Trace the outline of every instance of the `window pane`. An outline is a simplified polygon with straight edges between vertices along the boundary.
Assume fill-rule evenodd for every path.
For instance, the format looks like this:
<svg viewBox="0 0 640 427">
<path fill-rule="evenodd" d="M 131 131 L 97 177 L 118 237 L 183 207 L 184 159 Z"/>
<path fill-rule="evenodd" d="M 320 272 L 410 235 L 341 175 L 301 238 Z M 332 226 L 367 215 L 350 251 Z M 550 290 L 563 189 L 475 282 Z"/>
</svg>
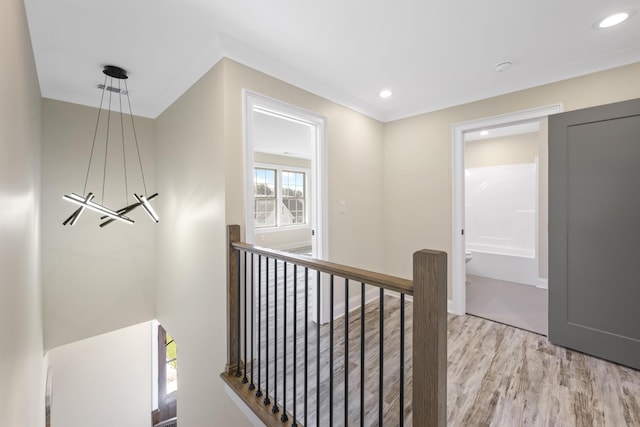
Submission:
<svg viewBox="0 0 640 427">
<path fill-rule="evenodd" d="M 175 365 L 175 360 L 177 356 L 177 351 L 176 344 L 172 337 L 167 333 L 166 338 L 166 360 L 168 363 L 172 360 Z"/>
<path fill-rule="evenodd" d="M 165 345 L 166 361 L 166 393 L 168 394 L 177 390 L 177 347 L 176 343 L 170 335 L 169 333 L 166 333 Z"/>
<path fill-rule="evenodd" d="M 273 227 L 277 225 L 276 206 L 276 170 L 272 169 L 258 168 L 254 168 L 254 228 Z"/>
<path fill-rule="evenodd" d="M 282 225 L 298 224 L 302 224 L 306 223 L 305 201 L 305 174 L 302 172 L 282 171 L 282 204 L 281 208 L 282 221 Z"/>
</svg>

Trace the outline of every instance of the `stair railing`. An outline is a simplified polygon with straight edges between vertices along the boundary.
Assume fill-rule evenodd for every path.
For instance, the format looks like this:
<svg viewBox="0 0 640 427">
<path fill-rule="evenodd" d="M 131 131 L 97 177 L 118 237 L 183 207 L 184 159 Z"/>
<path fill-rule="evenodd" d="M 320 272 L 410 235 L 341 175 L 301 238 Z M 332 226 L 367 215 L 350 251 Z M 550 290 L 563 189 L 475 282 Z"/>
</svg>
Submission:
<svg viewBox="0 0 640 427">
<path fill-rule="evenodd" d="M 240 226 L 232 225 L 227 228 L 228 249 L 227 284 L 227 364 L 221 378 L 267 426 L 379 426 L 411 424 L 416 427 L 441 427 L 446 425 L 446 385 L 447 265 L 446 252 L 423 250 L 413 253 L 413 281 L 290 253 L 268 249 L 240 242 Z M 323 306 L 322 289 L 328 288 L 328 322 L 324 325 L 320 316 Z M 359 288 L 360 296 L 350 300 L 350 291 Z M 385 303 L 394 309 L 385 312 Z M 339 288 L 342 293 L 341 298 L 335 295 Z M 404 320 L 411 314 L 409 324 Z"/>
</svg>

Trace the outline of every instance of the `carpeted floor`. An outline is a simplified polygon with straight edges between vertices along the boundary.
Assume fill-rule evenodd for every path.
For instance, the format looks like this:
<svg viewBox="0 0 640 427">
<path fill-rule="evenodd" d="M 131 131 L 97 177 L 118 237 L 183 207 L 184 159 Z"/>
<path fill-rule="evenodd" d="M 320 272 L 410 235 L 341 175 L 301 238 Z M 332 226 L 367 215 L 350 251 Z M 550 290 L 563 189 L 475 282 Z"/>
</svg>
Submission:
<svg viewBox="0 0 640 427">
<path fill-rule="evenodd" d="M 547 290 L 532 286 L 471 275 L 467 275 L 466 300 L 467 313 L 473 315 L 513 326 L 546 336 L 548 332 L 548 309 Z"/>
</svg>

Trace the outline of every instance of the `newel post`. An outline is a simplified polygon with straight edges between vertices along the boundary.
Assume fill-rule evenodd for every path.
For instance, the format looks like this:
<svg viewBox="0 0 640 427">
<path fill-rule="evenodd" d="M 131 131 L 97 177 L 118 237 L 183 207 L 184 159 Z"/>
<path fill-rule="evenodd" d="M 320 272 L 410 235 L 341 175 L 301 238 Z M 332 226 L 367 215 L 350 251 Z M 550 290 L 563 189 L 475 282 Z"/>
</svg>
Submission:
<svg viewBox="0 0 640 427">
<path fill-rule="evenodd" d="M 240 252 L 232 247 L 232 243 L 240 241 L 240 225 L 228 225 L 227 228 L 227 359 L 226 370 L 229 374 L 237 367 L 239 355 L 238 345 L 239 343 L 240 317 L 239 300 L 240 302 L 239 285 L 240 277 L 239 273 L 240 263 Z"/>
<path fill-rule="evenodd" d="M 446 426 L 446 413 L 447 343 L 447 254 L 440 251 L 422 250 L 414 253 L 413 262 L 413 406 L 413 426 L 442 427 Z"/>
</svg>

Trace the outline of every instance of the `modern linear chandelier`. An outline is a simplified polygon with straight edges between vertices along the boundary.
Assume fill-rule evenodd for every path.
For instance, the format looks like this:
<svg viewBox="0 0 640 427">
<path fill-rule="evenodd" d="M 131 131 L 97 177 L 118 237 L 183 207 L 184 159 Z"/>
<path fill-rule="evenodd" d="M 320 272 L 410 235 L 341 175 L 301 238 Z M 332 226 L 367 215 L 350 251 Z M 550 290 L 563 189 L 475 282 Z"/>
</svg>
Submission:
<svg viewBox="0 0 640 427">
<path fill-rule="evenodd" d="M 104 83 L 98 85 L 102 92 L 88 166 L 82 195 L 71 193 L 63 196 L 62 198 L 80 206 L 63 222 L 63 225 L 74 225 L 86 208 L 101 214 L 101 228 L 115 221 L 119 221 L 129 224 L 134 224 L 133 220 L 126 215 L 141 205 L 154 222 L 158 223 L 159 217 L 149 202 L 159 194 L 148 195 L 146 184 L 135 127 L 127 83 L 128 76 L 125 70 L 117 66 L 107 65 L 102 72 L 105 74 Z M 106 207 L 104 201 L 105 186 L 107 178 L 107 161 L 109 154 L 109 139 L 112 116 L 111 107 L 115 93 L 120 106 L 119 111 L 121 146 L 122 154 L 124 177 L 124 207 L 116 210 Z M 107 120 L 102 177 L 102 190 L 100 203 L 96 202 L 94 192 L 87 192 L 87 187 L 96 150 L 96 142 L 106 94 L 108 92 Z M 123 94 L 126 98 L 131 125 L 144 193 L 134 193 L 130 200 L 127 167 L 125 139 L 125 121 L 123 109 Z M 114 86 L 114 79 L 118 86 Z"/>
</svg>

